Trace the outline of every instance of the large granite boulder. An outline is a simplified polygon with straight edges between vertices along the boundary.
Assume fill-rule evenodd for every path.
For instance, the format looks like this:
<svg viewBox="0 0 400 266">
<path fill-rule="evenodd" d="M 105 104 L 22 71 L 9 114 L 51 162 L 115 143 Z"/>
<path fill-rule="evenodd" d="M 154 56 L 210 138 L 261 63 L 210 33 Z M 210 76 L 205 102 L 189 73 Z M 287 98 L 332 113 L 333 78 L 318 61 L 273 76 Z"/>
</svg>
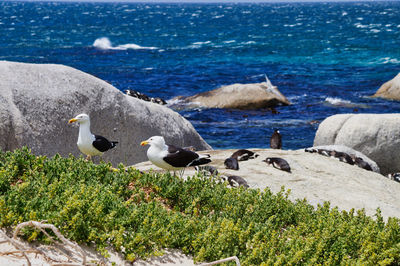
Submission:
<svg viewBox="0 0 400 266">
<path fill-rule="evenodd" d="M 120 141 L 118 146 L 102 155 L 105 161 L 110 161 L 114 164 L 120 163 L 131 164 L 147 160 L 146 153 L 147 148 L 141 147 L 140 142 L 154 135 L 163 135 L 167 141 L 173 144 L 185 146 L 193 146 L 200 150 L 211 148 L 200 136 L 189 122 L 177 113 L 166 107 L 156 104 L 147 102 L 128 96 L 109 84 L 93 76 L 67 66 L 46 64 L 28 64 L 2 61 L 0 65 L 0 149 L 5 150 L 13 150 L 26 145 L 36 154 L 52 156 L 57 153 L 65 156 L 71 153 L 75 155 L 80 154 L 76 144 L 78 135 L 78 129 L 77 125 L 68 124 L 68 120 L 80 113 L 86 113 L 90 115 L 92 132 L 106 137 L 110 140 Z"/>
<path fill-rule="evenodd" d="M 260 83 L 250 84 L 234 84 L 209 91 L 200 93 L 193 96 L 175 98 L 178 100 L 189 105 L 211 108 L 222 108 L 243 109 L 252 110 L 273 107 L 280 105 L 289 105 L 290 103 L 286 97 L 280 93 L 276 86 L 272 86 L 265 82 Z"/>
<path fill-rule="evenodd" d="M 292 151 L 288 150 L 264 149 L 249 149 L 259 154 L 257 158 L 239 162 L 239 170 L 225 169 L 224 162 L 235 150 L 216 150 L 199 152 L 210 154 L 212 162 L 208 165 L 216 167 L 220 175 L 235 175 L 240 176 L 246 180 L 250 188 L 258 188 L 262 190 L 268 187 L 275 193 L 280 191 L 282 186 L 291 190 L 289 198 L 293 200 L 305 198 L 309 203 L 315 206 L 329 200 L 332 207 L 337 206 L 342 210 L 360 209 L 365 208 L 367 215 L 374 215 L 379 206 L 384 217 L 400 217 L 400 183 L 393 181 L 378 173 L 365 170 L 357 166 L 345 163 L 331 157 L 324 156 L 314 153 L 308 153 L 303 150 Z M 279 170 L 262 161 L 268 157 L 279 157 L 285 159 L 290 165 L 291 173 Z M 163 171 L 147 161 L 133 166 L 143 171 Z M 185 171 L 185 176 L 190 176 L 196 174 L 192 166 Z"/>
<path fill-rule="evenodd" d="M 400 100 L 400 72 L 399 74 L 391 80 L 384 83 L 372 97 L 378 97 L 393 100 Z"/>
<path fill-rule="evenodd" d="M 399 135 L 400 131 L 400 114 L 341 114 L 328 117 L 319 125 L 314 141 L 314 146 L 325 145 L 344 145 L 360 152 L 364 154 L 377 163 L 380 169 L 382 174 L 386 174 L 400 171 L 400 139 Z"/>
</svg>

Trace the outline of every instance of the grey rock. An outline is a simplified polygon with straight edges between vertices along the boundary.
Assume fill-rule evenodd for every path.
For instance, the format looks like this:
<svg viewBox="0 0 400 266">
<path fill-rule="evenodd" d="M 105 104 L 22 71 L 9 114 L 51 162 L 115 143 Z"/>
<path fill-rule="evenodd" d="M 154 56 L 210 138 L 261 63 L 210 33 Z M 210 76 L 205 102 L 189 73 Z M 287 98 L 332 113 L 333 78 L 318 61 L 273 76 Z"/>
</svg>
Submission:
<svg viewBox="0 0 400 266">
<path fill-rule="evenodd" d="M 178 97 L 174 100 L 178 100 L 189 106 L 197 106 L 211 108 L 221 108 L 244 109 L 258 109 L 272 107 L 279 105 L 289 105 L 290 103 L 286 97 L 280 93 L 276 86 L 270 86 L 265 82 L 261 83 L 247 84 L 235 84 L 218 88 L 210 91 L 204 92 L 188 97 Z"/>
<path fill-rule="evenodd" d="M 230 150 L 218 150 L 198 152 L 202 154 L 210 154 L 213 164 L 217 169 L 220 175 L 229 176 L 240 176 L 245 179 L 251 189 L 258 188 L 262 190 L 268 187 L 272 192 L 276 193 L 280 191 L 282 186 L 291 190 L 289 199 L 293 200 L 306 198 L 309 203 L 315 206 L 322 204 L 326 201 L 330 201 L 332 207 L 337 206 L 341 210 L 364 209 L 368 215 L 374 215 L 379 206 L 384 217 L 400 217 L 400 184 L 380 174 L 362 169 L 355 165 L 351 165 L 332 158 L 314 153 L 306 153 L 304 149 L 292 151 L 288 150 L 266 149 L 249 149 L 261 155 L 253 160 L 242 161 L 239 170 L 225 169 L 224 160 L 236 150 Z M 277 157 L 285 159 L 290 165 L 291 173 L 285 172 L 269 166 L 263 160 L 268 157 Z M 153 168 L 153 172 L 161 170 L 147 161 L 135 165 L 139 170 L 147 171 Z M 196 173 L 192 167 L 186 169 L 185 176 L 192 176 Z"/>
<path fill-rule="evenodd" d="M 384 83 L 372 97 L 378 97 L 393 100 L 400 100 L 400 73 L 399 72 L 393 79 L 388 81 Z"/>
<path fill-rule="evenodd" d="M 400 114 L 343 114 L 327 117 L 319 126 L 314 141 L 314 146 L 327 145 L 343 145 L 360 152 L 376 162 L 379 167 L 382 174 L 386 174 L 400 171 L 400 140 L 399 136 L 400 128 Z"/>
<path fill-rule="evenodd" d="M 91 119 L 91 131 L 112 140 L 119 141 L 118 147 L 103 154 L 103 160 L 112 162 L 114 165 L 120 163 L 131 164 L 147 160 L 146 153 L 146 148 L 140 146 L 140 142 L 154 135 L 163 135 L 169 143 L 179 146 L 194 146 L 198 151 L 211 148 L 200 136 L 189 122 L 177 113 L 168 108 L 161 105 L 143 101 L 126 95 L 111 85 L 91 75 L 67 66 L 50 64 L 29 64 L 4 61 L 0 61 L 0 149 L 5 150 L 12 150 L 27 145 L 35 154 L 52 156 L 58 153 L 65 157 L 70 153 L 76 156 L 81 155 L 76 144 L 78 136 L 78 125 L 68 125 L 68 120 L 81 113 L 88 113 Z"/>
</svg>

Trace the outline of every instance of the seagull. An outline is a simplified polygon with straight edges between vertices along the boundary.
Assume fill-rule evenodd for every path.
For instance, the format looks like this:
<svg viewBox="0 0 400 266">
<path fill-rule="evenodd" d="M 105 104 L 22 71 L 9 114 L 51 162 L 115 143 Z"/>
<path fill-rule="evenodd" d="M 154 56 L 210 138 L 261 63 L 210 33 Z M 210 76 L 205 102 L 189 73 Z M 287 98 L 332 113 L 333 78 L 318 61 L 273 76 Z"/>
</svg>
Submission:
<svg viewBox="0 0 400 266">
<path fill-rule="evenodd" d="M 163 137 L 161 136 L 154 136 L 146 140 L 141 142 L 141 146 L 150 145 L 149 149 L 147 151 L 147 156 L 150 161 L 155 165 L 159 167 L 168 171 L 173 170 L 171 171 L 183 170 L 187 167 L 192 166 L 196 166 L 206 164 L 210 162 L 209 155 L 200 155 L 192 151 L 171 145 L 167 145 Z M 183 175 L 183 171 L 181 174 Z"/>
<path fill-rule="evenodd" d="M 115 147 L 118 142 L 116 141 L 109 141 L 104 137 L 97 135 L 92 134 L 90 131 L 90 117 L 86 114 L 79 114 L 74 118 L 70 119 L 68 123 L 72 123 L 77 122 L 80 124 L 79 129 L 79 134 L 78 138 L 77 145 L 80 151 L 87 156 L 86 160 L 91 159 L 91 156 L 102 155 L 106 151 L 111 149 Z"/>
</svg>

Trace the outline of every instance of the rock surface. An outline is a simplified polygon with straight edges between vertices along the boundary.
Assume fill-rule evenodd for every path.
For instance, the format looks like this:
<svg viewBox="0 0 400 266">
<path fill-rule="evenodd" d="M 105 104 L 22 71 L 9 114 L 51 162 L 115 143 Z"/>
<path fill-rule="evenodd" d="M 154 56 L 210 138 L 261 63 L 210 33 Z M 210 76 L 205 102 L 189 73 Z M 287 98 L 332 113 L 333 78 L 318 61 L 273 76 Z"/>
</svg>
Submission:
<svg viewBox="0 0 400 266">
<path fill-rule="evenodd" d="M 209 91 L 200 93 L 193 96 L 177 98 L 185 103 L 210 108 L 221 108 L 244 109 L 257 109 L 273 107 L 280 105 L 289 105 L 290 103 L 286 97 L 280 93 L 276 86 L 268 86 L 267 82 L 262 83 L 248 84 L 234 84 Z"/>
<path fill-rule="evenodd" d="M 394 100 L 400 100 L 400 72 L 399 74 L 398 74 L 391 80 L 383 84 L 373 96 L 373 97 L 377 97 Z"/>
<path fill-rule="evenodd" d="M 344 163 L 332 158 L 312 153 L 307 153 L 302 150 L 291 151 L 270 149 L 249 149 L 261 155 L 254 159 L 239 162 L 241 168 L 237 171 L 225 169 L 223 162 L 236 150 L 216 150 L 199 152 L 210 154 L 212 161 L 211 165 L 217 167 L 219 174 L 241 176 L 247 181 L 250 187 L 263 189 L 268 187 L 274 192 L 279 192 L 282 186 L 291 190 L 289 198 L 292 200 L 305 198 L 313 205 L 321 204 L 325 201 L 330 201 L 332 207 L 337 206 L 342 210 L 358 209 L 365 208 L 367 215 L 375 215 L 376 208 L 380 208 L 384 217 L 400 217 L 400 184 L 374 172 L 365 170 L 355 166 Z M 267 157 L 279 157 L 287 160 L 290 165 L 292 173 L 288 173 L 269 166 L 263 160 Z M 140 170 L 145 171 L 152 169 L 156 171 L 162 171 L 148 161 L 133 165 Z M 194 175 L 194 168 L 187 168 L 184 176 Z"/>
<path fill-rule="evenodd" d="M 377 163 L 380 169 L 382 174 L 386 174 L 400 171 L 400 140 L 399 136 L 400 128 L 400 114 L 341 114 L 328 117 L 319 125 L 314 141 L 314 146 L 327 145 L 344 145 L 360 152 L 364 154 Z"/>
<path fill-rule="evenodd" d="M 0 149 L 5 150 L 13 150 L 26 145 L 36 154 L 52 156 L 59 152 L 63 157 L 71 153 L 77 156 L 81 155 L 76 144 L 78 136 L 78 125 L 68 125 L 68 119 L 75 117 L 78 113 L 87 113 L 91 118 L 91 129 L 94 134 L 99 134 L 111 140 L 119 141 L 118 146 L 102 155 L 105 161 L 110 161 L 114 164 L 120 163 L 131 164 L 147 160 L 145 149 L 140 146 L 140 142 L 154 135 L 163 135 L 169 143 L 182 146 L 193 146 L 199 150 L 211 148 L 200 136 L 189 122 L 177 113 L 166 107 L 156 104 L 147 102 L 128 96 L 109 84 L 93 76 L 67 66 L 46 64 L 30 64 L 0 61 Z"/>
</svg>

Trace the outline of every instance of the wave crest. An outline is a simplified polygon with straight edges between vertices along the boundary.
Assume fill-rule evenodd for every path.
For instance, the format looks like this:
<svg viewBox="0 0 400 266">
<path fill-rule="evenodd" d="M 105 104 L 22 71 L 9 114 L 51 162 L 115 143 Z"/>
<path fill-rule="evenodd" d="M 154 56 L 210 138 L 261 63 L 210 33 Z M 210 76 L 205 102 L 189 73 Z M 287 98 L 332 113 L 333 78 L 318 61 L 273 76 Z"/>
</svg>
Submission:
<svg viewBox="0 0 400 266">
<path fill-rule="evenodd" d="M 152 50 L 155 49 L 159 49 L 156 47 L 145 47 L 132 43 L 131 43 L 115 46 L 114 47 L 108 37 L 102 37 L 97 39 L 96 39 L 93 44 L 93 47 L 104 50 L 116 50 L 141 49 L 148 49 Z"/>
</svg>

